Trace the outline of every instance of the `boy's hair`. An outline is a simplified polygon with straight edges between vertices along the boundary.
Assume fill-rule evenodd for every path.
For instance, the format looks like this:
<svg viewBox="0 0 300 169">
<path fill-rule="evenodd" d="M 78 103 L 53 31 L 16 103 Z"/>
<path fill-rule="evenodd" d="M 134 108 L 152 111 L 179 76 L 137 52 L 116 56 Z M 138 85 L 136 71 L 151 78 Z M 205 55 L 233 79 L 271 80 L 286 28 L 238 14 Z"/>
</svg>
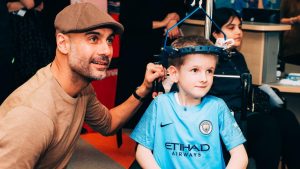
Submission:
<svg viewBox="0 0 300 169">
<path fill-rule="evenodd" d="M 214 46 L 214 45 L 211 41 L 204 38 L 205 37 L 199 36 L 194 35 L 192 36 L 184 36 L 175 40 L 171 45 L 174 48 L 180 49 L 181 48 L 199 46 Z M 168 64 L 176 67 L 180 67 L 183 63 L 184 61 L 185 55 L 184 55 L 180 57 L 170 58 L 168 58 Z M 203 54 L 206 55 L 210 55 L 214 56 L 218 61 L 218 56 L 215 54 Z"/>
<path fill-rule="evenodd" d="M 213 16 L 213 21 L 221 28 L 228 22 L 230 22 L 231 23 L 236 16 L 240 21 L 242 24 L 242 19 L 239 13 L 233 9 L 231 8 L 221 7 L 223 8 L 219 8 L 215 10 L 214 9 Z M 214 42 L 217 40 L 212 36 L 212 33 L 219 33 L 222 31 L 213 24 L 212 25 L 211 29 L 211 33 L 210 40 Z"/>
</svg>

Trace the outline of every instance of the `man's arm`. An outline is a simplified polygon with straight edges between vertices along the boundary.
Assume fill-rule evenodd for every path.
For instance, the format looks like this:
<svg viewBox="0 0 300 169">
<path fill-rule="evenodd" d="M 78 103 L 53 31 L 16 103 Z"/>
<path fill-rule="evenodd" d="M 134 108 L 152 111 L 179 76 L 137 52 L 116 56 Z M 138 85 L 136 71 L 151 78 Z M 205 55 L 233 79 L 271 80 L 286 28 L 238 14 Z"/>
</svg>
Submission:
<svg viewBox="0 0 300 169">
<path fill-rule="evenodd" d="M 138 144 L 136 154 L 136 158 L 140 166 L 144 169 L 158 169 L 160 168 L 157 163 L 150 149 L 149 149 L 145 147 L 140 144 Z"/>
<path fill-rule="evenodd" d="M 53 122 L 46 116 L 42 113 L 36 111 L 26 107 L 20 107 L 14 109 L 6 114 L 6 116 L 0 118 L 0 169 L 7 169 L 18 168 L 27 169 L 34 168 L 44 152 L 49 148 L 48 146 L 50 145 L 53 138 L 54 128 Z"/>
<path fill-rule="evenodd" d="M 246 169 L 247 167 L 248 161 L 248 157 L 245 148 L 243 144 L 240 145 L 230 150 L 230 154 L 231 156 L 227 166 L 226 169 L 235 169 L 237 168 L 242 169 Z"/>
<path fill-rule="evenodd" d="M 140 106 L 143 103 L 134 96 L 132 94 L 126 101 L 119 105 L 109 111 L 112 117 L 111 128 L 110 132 L 108 133 L 113 133 L 119 129 L 124 123 L 131 118 Z M 163 65 L 158 65 L 151 63 L 150 62 L 147 66 L 144 80 L 141 86 L 137 88 L 136 93 L 136 94 L 142 98 L 146 97 L 151 91 L 152 87 L 152 83 L 155 79 L 162 80 L 165 78 L 165 69 L 161 66 Z"/>
</svg>

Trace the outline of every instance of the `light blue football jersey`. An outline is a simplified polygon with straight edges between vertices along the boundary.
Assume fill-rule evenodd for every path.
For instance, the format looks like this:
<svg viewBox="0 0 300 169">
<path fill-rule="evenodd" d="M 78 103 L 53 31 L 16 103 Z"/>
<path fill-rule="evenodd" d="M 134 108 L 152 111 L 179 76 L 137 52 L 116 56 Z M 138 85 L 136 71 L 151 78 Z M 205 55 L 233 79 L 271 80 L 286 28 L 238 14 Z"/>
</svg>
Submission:
<svg viewBox="0 0 300 169">
<path fill-rule="evenodd" d="M 233 116 L 223 100 L 213 96 L 205 96 L 199 105 L 187 107 L 179 105 L 175 98 L 175 92 L 160 95 L 153 100 L 132 133 L 131 138 L 145 147 L 153 151 L 154 158 L 162 169 L 194 169 L 198 168 L 203 169 L 220 169 L 225 168 L 221 144 L 221 138 L 223 141 L 227 149 L 230 150 L 246 141 L 242 133 Z"/>
</svg>

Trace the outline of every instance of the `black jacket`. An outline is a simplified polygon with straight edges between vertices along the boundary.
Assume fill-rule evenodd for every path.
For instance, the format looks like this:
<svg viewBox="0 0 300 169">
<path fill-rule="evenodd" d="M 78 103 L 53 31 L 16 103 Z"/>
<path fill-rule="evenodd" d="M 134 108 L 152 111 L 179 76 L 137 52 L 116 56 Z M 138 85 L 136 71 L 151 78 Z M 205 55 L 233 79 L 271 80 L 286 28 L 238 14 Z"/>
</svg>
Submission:
<svg viewBox="0 0 300 169">
<path fill-rule="evenodd" d="M 240 109 L 241 107 L 242 91 L 242 86 L 241 79 L 234 78 L 216 77 L 215 76 L 213 83 L 213 85 L 210 91 L 210 94 L 214 95 L 223 99 L 227 104 L 229 108 L 236 109 Z M 240 75 L 244 73 L 249 73 L 249 71 L 243 55 L 238 51 L 237 50 L 233 50 L 231 57 L 223 58 L 225 59 L 220 58 L 216 69 L 215 74 L 226 75 Z"/>
</svg>

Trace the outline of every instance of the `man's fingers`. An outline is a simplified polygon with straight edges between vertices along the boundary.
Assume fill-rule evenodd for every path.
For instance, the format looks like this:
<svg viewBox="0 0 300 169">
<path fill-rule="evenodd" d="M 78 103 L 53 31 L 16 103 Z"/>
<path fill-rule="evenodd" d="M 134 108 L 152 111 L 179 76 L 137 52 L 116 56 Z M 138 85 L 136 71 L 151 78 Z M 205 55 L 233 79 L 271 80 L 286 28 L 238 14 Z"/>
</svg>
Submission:
<svg viewBox="0 0 300 169">
<path fill-rule="evenodd" d="M 166 69 L 161 65 L 150 63 L 147 66 L 146 73 L 147 73 L 152 77 L 148 77 L 151 78 L 147 80 L 153 81 L 153 80 L 158 78 L 159 79 L 164 78 L 166 75 Z"/>
</svg>

